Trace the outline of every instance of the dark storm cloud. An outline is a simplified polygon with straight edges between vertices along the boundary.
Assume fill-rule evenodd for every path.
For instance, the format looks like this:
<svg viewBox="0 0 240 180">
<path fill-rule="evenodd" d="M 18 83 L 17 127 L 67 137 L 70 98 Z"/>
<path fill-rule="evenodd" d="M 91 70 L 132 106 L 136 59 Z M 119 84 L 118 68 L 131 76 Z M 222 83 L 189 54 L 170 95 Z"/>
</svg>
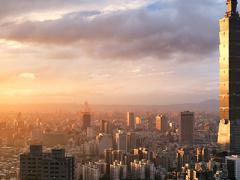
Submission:
<svg viewBox="0 0 240 180">
<path fill-rule="evenodd" d="M 118 11 L 110 13 L 90 12 L 77 12 L 65 15 L 61 19 L 39 22 L 32 22 L 30 21 L 19 24 L 5 24 L 0 33 L 0 38 L 8 39 L 18 41 L 35 43 L 50 44 L 62 46 L 71 46 L 76 49 L 81 49 L 81 51 L 90 56 L 107 59 L 140 59 L 149 57 L 160 59 L 174 59 L 184 61 L 194 61 L 204 59 L 216 51 L 218 42 L 218 20 L 223 11 L 224 4 L 217 1 L 207 0 L 178 0 L 165 3 L 161 1 L 149 4 L 142 8 L 132 10 Z"/>
</svg>

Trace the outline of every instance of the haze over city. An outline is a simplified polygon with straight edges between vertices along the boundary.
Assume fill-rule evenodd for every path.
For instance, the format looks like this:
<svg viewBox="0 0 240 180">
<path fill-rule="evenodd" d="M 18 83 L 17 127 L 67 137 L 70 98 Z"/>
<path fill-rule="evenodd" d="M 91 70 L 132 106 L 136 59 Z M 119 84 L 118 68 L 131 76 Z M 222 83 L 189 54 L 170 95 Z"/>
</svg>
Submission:
<svg viewBox="0 0 240 180">
<path fill-rule="evenodd" d="M 154 0 L 97 0 L 70 0 L 28 1 L 11 0 L 1 1 L 0 12 L 0 100 L 0 104 L 33 103 L 82 103 L 86 100 L 93 104 L 144 104 L 153 105 L 166 104 L 193 103 L 218 98 L 218 21 L 225 10 L 225 2 L 218 0 L 162 0 L 158 1 Z"/>
<path fill-rule="evenodd" d="M 34 0 L 0 0 L 0 180 L 240 180 L 240 17 L 238 9 L 238 0 L 91 0 L 50 0 L 46 1 Z"/>
</svg>

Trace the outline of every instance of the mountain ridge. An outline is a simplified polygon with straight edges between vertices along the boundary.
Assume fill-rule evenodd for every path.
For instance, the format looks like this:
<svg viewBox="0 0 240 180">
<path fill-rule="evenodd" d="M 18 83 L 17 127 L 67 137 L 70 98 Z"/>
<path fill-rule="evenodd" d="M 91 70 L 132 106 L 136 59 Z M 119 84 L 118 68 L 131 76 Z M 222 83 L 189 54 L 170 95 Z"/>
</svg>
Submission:
<svg viewBox="0 0 240 180">
<path fill-rule="evenodd" d="M 104 112 L 123 111 L 139 111 L 166 112 L 174 112 L 183 111 L 187 110 L 197 112 L 212 112 L 217 113 L 218 111 L 218 101 L 215 99 L 212 99 L 208 100 L 196 103 L 171 104 L 161 105 L 122 105 L 114 104 L 110 105 L 98 104 L 90 104 L 92 111 Z M 81 111 L 82 104 L 66 104 L 62 103 L 64 104 L 0 104 L 0 112 L 43 112 L 70 111 Z"/>
</svg>

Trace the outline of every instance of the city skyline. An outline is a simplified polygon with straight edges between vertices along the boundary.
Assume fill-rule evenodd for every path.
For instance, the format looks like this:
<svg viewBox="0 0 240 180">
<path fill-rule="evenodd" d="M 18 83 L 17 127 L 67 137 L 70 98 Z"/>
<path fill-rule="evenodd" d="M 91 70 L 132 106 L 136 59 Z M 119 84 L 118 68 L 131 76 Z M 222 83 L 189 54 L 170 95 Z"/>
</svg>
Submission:
<svg viewBox="0 0 240 180">
<path fill-rule="evenodd" d="M 37 0 L 9 0 L 0 5 L 0 84 L 0 179 L 11 180 L 205 180 L 240 179 L 240 87 L 240 50 L 240 18 L 238 8 L 238 0 L 201 0 L 97 0 L 68 0 L 49 0 L 45 2 Z"/>
<path fill-rule="evenodd" d="M 1 50 L 0 55 L 0 84 L 0 103 L 80 103 L 87 100 L 92 104 L 169 104 L 199 102 L 210 99 L 218 99 L 218 29 L 217 22 L 225 10 L 225 4 L 221 1 L 186 1 L 182 2 L 178 0 L 167 1 L 163 0 L 117 1 L 76 1 L 61 2 L 52 0 L 47 2 L 31 1 L 32 2 L 22 1 L 17 3 L 13 1 L 3 2 L 0 9 L 1 24 L 0 41 Z M 198 24 L 194 24 L 197 19 Z"/>
</svg>

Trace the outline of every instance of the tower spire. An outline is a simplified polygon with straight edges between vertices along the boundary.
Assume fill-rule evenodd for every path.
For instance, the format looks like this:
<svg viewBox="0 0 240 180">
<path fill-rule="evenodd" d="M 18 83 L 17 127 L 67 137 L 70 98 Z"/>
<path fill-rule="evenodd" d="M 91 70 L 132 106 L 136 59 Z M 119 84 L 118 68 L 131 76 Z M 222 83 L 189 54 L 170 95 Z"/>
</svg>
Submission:
<svg viewBox="0 0 240 180">
<path fill-rule="evenodd" d="M 227 13 L 226 14 L 228 17 L 233 16 L 238 14 L 237 9 L 237 4 L 238 4 L 237 0 L 227 0 L 227 4 L 226 2 L 227 6 Z"/>
</svg>

